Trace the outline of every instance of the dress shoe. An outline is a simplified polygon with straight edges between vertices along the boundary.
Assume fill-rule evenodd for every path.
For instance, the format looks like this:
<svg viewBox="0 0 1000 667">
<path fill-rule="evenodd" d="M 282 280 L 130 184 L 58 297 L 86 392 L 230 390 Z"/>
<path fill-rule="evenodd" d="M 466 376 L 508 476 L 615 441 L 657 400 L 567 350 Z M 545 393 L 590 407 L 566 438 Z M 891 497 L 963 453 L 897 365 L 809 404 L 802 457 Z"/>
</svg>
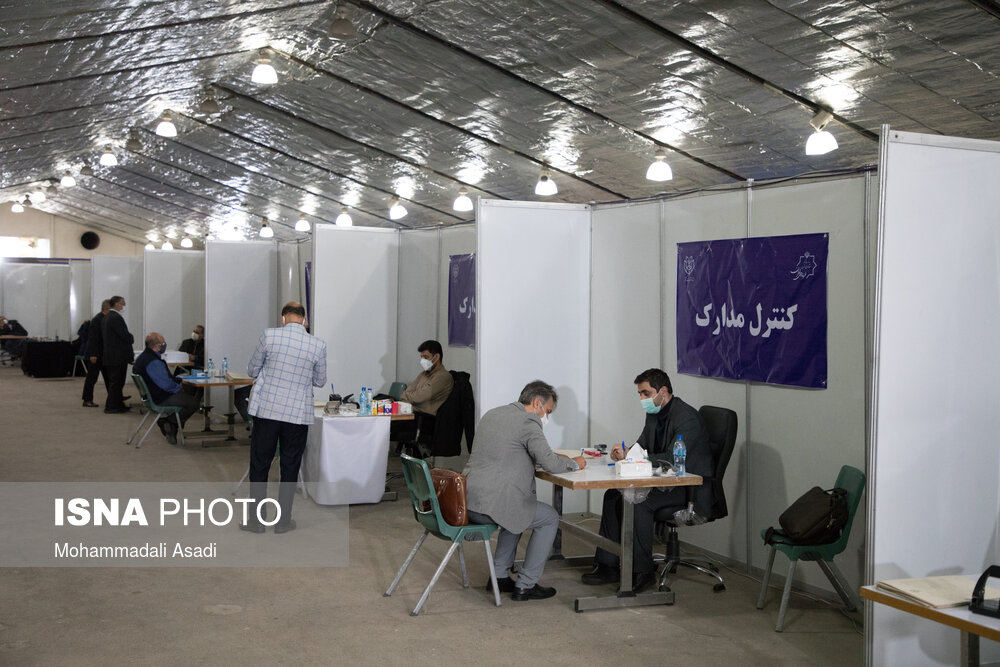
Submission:
<svg viewBox="0 0 1000 667">
<path fill-rule="evenodd" d="M 275 525 L 274 530 L 274 534 L 281 534 L 289 532 L 296 528 L 296 523 L 294 519 L 290 519 L 287 521 L 282 521 Z"/>
<path fill-rule="evenodd" d="M 632 581 L 633 579 L 632 589 L 633 593 L 638 593 L 651 584 L 656 578 L 656 572 L 655 571 L 633 573 Z"/>
<path fill-rule="evenodd" d="M 130 395 L 128 395 L 122 397 L 123 402 L 126 401 L 127 401 L 132 398 Z"/>
<path fill-rule="evenodd" d="M 259 523 L 242 524 L 242 522 L 239 526 L 240 530 L 258 534 L 265 532 L 265 526 Z"/>
<path fill-rule="evenodd" d="M 92 401 L 88 401 L 84 400 L 82 404 L 83 407 L 99 407 L 99 405 Z"/>
<path fill-rule="evenodd" d="M 602 564 L 597 564 L 591 572 L 583 574 L 581 578 L 583 584 L 588 585 L 596 585 L 617 583 L 620 579 L 620 574 L 618 569 Z"/>
<path fill-rule="evenodd" d="M 130 411 L 130 407 L 124 407 L 120 408 L 109 408 L 111 409 L 106 408 L 103 413 L 110 414 L 117 414 L 126 413 Z"/>
<path fill-rule="evenodd" d="M 511 594 L 511 599 L 515 601 L 521 601 L 537 599 L 544 599 L 552 597 L 556 594 L 556 589 L 549 587 L 544 587 L 536 583 L 533 587 L 526 589 L 518 588 Z"/>
<path fill-rule="evenodd" d="M 497 582 L 500 593 L 511 593 L 515 592 L 515 583 L 513 579 L 509 577 L 497 577 Z M 484 588 L 488 592 L 492 592 L 492 581 L 488 579 Z"/>
</svg>

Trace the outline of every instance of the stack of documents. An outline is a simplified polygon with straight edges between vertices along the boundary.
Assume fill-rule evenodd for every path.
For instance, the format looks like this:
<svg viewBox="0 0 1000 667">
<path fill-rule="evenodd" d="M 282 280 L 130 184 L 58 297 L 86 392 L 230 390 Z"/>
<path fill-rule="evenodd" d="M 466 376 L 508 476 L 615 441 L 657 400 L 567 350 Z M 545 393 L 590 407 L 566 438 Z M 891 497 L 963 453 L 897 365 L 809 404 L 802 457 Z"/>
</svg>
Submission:
<svg viewBox="0 0 1000 667">
<path fill-rule="evenodd" d="M 967 605 L 971 599 L 977 577 L 965 575 L 951 575 L 920 578 L 898 579 L 876 582 L 876 588 L 893 594 L 920 605 L 933 608 L 941 608 Z M 986 599 L 995 599 L 1000 597 L 1000 589 L 987 586 L 985 593 Z"/>
</svg>

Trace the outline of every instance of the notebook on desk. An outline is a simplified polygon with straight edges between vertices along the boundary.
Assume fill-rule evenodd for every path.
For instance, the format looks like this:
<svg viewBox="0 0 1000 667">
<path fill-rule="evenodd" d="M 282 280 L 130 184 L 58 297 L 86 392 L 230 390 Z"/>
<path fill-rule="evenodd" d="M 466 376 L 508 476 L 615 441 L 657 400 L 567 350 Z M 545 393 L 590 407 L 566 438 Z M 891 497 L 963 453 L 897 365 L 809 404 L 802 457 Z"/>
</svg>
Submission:
<svg viewBox="0 0 1000 667">
<path fill-rule="evenodd" d="M 893 594 L 920 605 L 933 608 L 943 608 L 967 605 L 971 599 L 977 577 L 965 575 L 947 575 L 930 577 L 887 580 L 876 582 L 876 588 Z M 988 586 L 984 595 L 988 599 L 1000 598 L 1000 589 Z"/>
</svg>

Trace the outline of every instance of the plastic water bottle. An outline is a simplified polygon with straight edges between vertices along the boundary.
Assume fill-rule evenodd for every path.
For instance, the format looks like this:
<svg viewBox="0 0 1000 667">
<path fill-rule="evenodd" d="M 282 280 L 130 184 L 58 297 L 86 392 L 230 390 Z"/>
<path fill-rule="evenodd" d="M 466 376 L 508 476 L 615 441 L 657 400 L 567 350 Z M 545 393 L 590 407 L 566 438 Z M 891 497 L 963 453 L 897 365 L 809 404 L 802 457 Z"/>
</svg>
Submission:
<svg viewBox="0 0 1000 667">
<path fill-rule="evenodd" d="M 673 457 L 675 473 L 680 476 L 686 474 L 686 447 L 682 435 L 678 435 L 673 447 Z"/>
<path fill-rule="evenodd" d="M 209 358 L 205 370 L 209 378 L 215 378 L 215 366 L 212 358 Z"/>
<path fill-rule="evenodd" d="M 228 358 L 224 356 L 221 369 L 221 377 L 224 379 L 228 378 Z"/>
<path fill-rule="evenodd" d="M 368 389 L 363 386 L 359 395 L 359 414 L 364 415 L 368 414 L 369 410 L 368 406 L 369 400 L 367 390 Z"/>
</svg>

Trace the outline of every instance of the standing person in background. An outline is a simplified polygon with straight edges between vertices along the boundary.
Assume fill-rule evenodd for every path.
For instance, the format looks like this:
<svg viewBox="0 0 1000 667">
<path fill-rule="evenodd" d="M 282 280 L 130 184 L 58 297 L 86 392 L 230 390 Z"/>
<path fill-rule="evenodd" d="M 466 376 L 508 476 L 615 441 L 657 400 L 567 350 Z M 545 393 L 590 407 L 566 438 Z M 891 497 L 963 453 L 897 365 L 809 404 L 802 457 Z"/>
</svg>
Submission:
<svg viewBox="0 0 1000 667">
<path fill-rule="evenodd" d="M 87 345 L 85 349 L 81 348 L 80 353 L 88 359 L 88 370 L 83 389 L 82 397 L 83 407 L 99 407 L 94 401 L 94 389 L 99 374 L 102 374 L 106 389 L 110 394 L 108 375 L 102 372 L 103 344 L 102 322 L 110 309 L 110 300 L 104 300 L 101 305 L 101 309 L 90 322 L 87 340 Z"/>
<path fill-rule="evenodd" d="M 291 517 L 291 510 L 302 457 L 306 444 L 308 425 L 314 421 L 313 388 L 326 385 L 326 342 L 309 334 L 304 327 L 305 308 L 297 302 L 289 302 L 281 311 L 282 327 L 265 329 L 248 364 L 248 374 L 256 379 L 250 396 L 249 413 L 253 418 L 250 452 L 250 496 L 255 502 L 248 510 L 248 522 L 239 526 L 244 531 L 263 533 L 266 528 L 256 519 L 257 504 L 266 496 L 268 473 L 276 451 L 280 447 L 280 479 L 279 496 L 280 518 L 275 527 L 275 533 L 285 533 L 297 527 Z"/>
<path fill-rule="evenodd" d="M 110 309 L 101 323 L 103 342 L 103 369 L 108 385 L 108 396 L 105 406 L 104 412 L 109 414 L 126 412 L 130 409 L 125 405 L 122 393 L 126 377 L 128 364 L 132 362 L 134 357 L 133 349 L 134 337 L 129 331 L 126 322 L 121 314 L 126 304 L 124 297 L 114 296 L 109 299 Z"/>
</svg>

